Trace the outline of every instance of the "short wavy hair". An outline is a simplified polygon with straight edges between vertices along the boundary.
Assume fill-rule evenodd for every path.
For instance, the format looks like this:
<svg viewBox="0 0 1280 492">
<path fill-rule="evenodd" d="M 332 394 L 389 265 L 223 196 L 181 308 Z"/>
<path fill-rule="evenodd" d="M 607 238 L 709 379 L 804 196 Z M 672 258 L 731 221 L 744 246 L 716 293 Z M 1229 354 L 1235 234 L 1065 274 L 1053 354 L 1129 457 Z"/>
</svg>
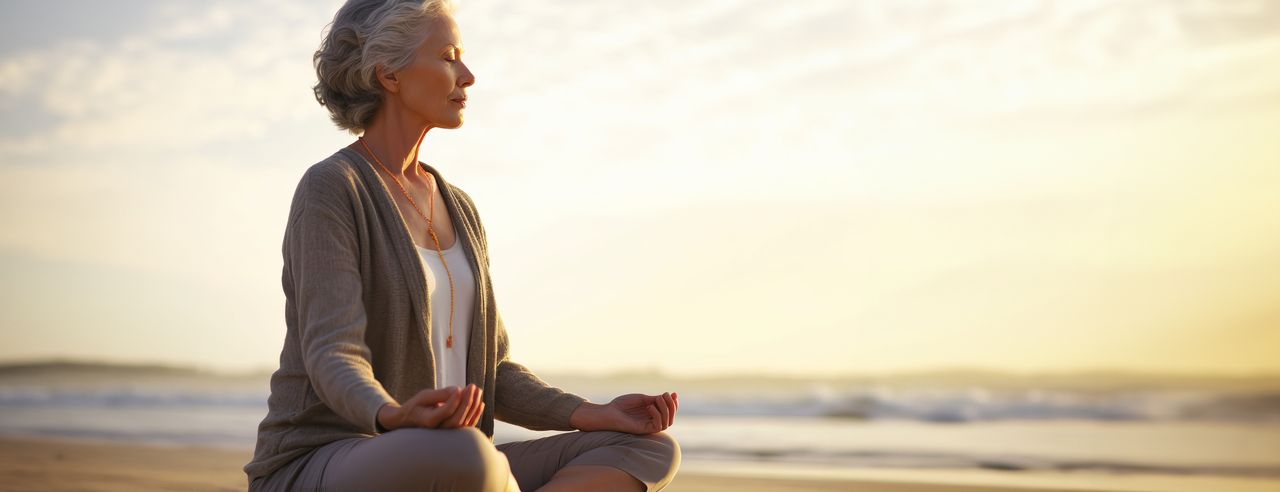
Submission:
<svg viewBox="0 0 1280 492">
<path fill-rule="evenodd" d="M 354 134 L 361 134 L 375 115 L 382 102 L 383 91 L 376 77 L 376 66 L 381 65 L 391 72 L 402 69 L 411 63 L 417 47 L 426 39 L 428 22 L 442 15 L 452 15 L 457 7 L 453 0 L 348 0 L 338 11 L 323 36 L 322 43 L 312 58 L 319 82 L 312 88 L 317 101 L 327 109 L 333 122 L 340 128 Z"/>
</svg>

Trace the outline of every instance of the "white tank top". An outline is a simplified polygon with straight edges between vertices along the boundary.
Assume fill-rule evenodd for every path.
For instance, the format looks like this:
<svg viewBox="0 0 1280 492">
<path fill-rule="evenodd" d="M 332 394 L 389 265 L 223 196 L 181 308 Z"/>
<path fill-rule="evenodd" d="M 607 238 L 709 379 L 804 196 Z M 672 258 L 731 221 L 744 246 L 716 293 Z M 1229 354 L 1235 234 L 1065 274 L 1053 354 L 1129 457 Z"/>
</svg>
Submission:
<svg viewBox="0 0 1280 492">
<path fill-rule="evenodd" d="M 449 335 L 450 313 L 450 296 L 449 277 L 440 261 L 440 253 L 433 249 L 415 245 L 422 258 L 426 273 L 431 310 L 431 326 L 432 350 L 435 360 L 436 389 L 451 386 L 465 387 L 466 383 L 466 361 L 469 335 L 475 299 L 475 279 L 465 254 L 460 231 L 453 244 L 442 252 L 453 280 L 454 299 L 453 318 L 453 348 L 446 347 L 446 339 Z"/>
</svg>

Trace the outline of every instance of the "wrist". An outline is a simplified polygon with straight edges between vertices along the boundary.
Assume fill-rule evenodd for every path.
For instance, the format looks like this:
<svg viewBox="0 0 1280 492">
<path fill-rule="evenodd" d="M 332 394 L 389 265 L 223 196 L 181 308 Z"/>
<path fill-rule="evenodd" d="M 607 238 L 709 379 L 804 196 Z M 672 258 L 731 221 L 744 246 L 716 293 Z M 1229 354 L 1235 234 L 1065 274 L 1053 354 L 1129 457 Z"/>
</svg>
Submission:
<svg viewBox="0 0 1280 492">
<path fill-rule="evenodd" d="M 375 421 L 375 425 L 379 433 L 384 433 L 394 429 L 396 427 L 387 424 L 391 421 L 391 415 L 399 409 L 398 405 L 388 403 L 379 407 Z"/>
<path fill-rule="evenodd" d="M 587 401 L 583 401 L 572 413 L 569 422 L 571 427 L 584 431 L 602 430 L 601 422 L 601 418 L 602 411 L 606 405 L 598 404 Z"/>
</svg>

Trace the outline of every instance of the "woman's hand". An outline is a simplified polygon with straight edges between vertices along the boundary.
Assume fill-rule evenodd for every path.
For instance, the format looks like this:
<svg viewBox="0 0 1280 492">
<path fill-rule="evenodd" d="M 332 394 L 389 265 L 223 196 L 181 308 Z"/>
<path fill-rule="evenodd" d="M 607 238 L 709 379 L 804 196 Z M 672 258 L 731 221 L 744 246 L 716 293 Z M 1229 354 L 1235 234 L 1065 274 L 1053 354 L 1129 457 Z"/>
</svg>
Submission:
<svg viewBox="0 0 1280 492">
<path fill-rule="evenodd" d="M 406 427 L 439 428 L 452 428 L 476 426 L 483 412 L 482 389 L 473 384 L 468 384 L 464 389 L 453 386 L 437 389 L 429 389 L 420 391 L 402 405 L 387 404 L 380 408 L 377 417 L 380 423 L 389 430 Z"/>
<path fill-rule="evenodd" d="M 665 430 L 673 424 L 676 411 L 678 407 L 678 394 L 668 392 L 653 396 L 636 393 L 619 396 L 607 404 L 603 405 L 585 402 L 571 415 L 570 422 L 571 426 L 584 431 L 609 430 L 639 434 L 650 434 Z"/>
</svg>

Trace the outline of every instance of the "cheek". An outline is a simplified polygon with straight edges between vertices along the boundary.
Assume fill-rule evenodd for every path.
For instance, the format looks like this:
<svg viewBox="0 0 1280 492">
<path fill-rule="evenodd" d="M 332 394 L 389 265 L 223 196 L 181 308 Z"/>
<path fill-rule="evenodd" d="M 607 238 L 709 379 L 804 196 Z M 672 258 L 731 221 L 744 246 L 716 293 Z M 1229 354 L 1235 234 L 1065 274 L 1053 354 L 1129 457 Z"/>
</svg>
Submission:
<svg viewBox="0 0 1280 492">
<path fill-rule="evenodd" d="M 454 85 L 450 75 L 447 70 L 419 70 L 412 74 L 402 89 L 403 97 L 406 103 L 416 108 L 427 110 L 448 104 L 450 96 L 453 92 Z"/>
</svg>

